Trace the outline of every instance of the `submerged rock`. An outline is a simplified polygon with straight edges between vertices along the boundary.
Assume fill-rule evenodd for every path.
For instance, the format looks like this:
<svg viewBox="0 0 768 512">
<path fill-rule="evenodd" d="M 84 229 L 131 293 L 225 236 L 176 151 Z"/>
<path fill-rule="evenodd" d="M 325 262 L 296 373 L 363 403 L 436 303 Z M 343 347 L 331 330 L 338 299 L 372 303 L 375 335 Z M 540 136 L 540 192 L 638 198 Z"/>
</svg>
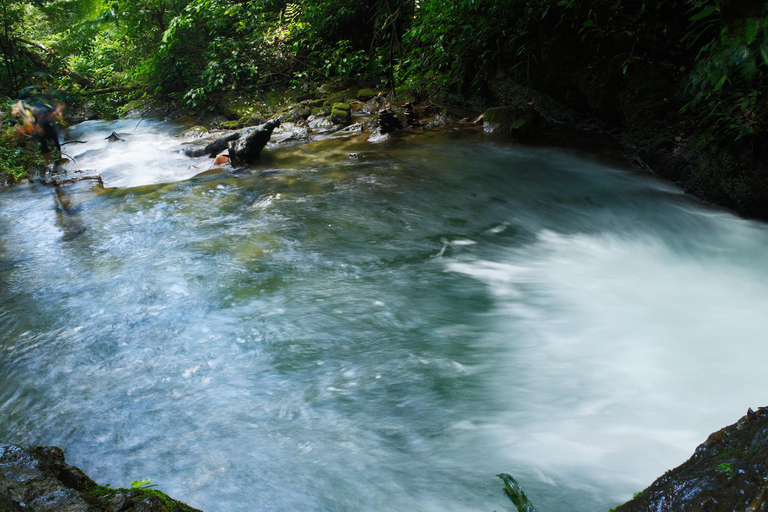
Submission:
<svg viewBox="0 0 768 512">
<path fill-rule="evenodd" d="M 172 499 L 160 491 L 145 488 L 127 489 L 114 489 L 98 485 L 79 468 L 66 464 L 62 449 L 55 447 L 34 447 L 27 449 L 14 445 L 0 445 L 0 510 L 7 512 L 33 511 L 38 512 L 169 512 L 201 512 L 183 503 Z"/>
<path fill-rule="evenodd" d="M 627 503 L 616 508 L 614 512 L 719 511 L 768 511 L 768 406 L 755 412 L 750 409 L 738 422 L 710 435 L 708 439 L 696 449 L 692 457 L 680 466 L 668 472 Z"/>
<path fill-rule="evenodd" d="M 90 169 L 80 169 L 69 172 L 65 171 L 47 175 L 40 178 L 41 182 L 47 185 L 60 186 L 67 184 L 84 181 L 94 181 L 96 186 L 100 187 L 104 185 L 101 176 L 96 170 Z"/>
</svg>

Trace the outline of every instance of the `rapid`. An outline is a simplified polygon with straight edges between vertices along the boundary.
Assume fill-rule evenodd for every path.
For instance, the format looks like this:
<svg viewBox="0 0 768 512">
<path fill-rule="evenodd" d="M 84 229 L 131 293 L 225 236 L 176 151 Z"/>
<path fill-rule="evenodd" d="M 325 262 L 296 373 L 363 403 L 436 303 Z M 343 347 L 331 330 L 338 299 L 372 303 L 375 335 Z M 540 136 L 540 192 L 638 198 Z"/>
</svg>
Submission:
<svg viewBox="0 0 768 512">
<path fill-rule="evenodd" d="M 147 477 L 173 497 L 205 511 L 512 511 L 496 473 L 512 473 L 540 512 L 592 512 L 616 506 L 689 457 L 709 433 L 735 421 L 750 408 L 767 405 L 768 233 L 767 226 L 697 202 L 670 184 L 631 169 L 618 149 L 519 145 L 467 129 L 417 133 L 383 144 L 368 144 L 364 136 L 349 134 L 300 145 L 270 145 L 257 165 L 242 170 L 210 169 L 212 160 L 187 158 L 179 151 L 189 139 L 179 123 L 128 118 L 115 124 L 91 121 L 72 128 L 70 135 L 86 143 L 63 146 L 77 167 L 100 171 L 106 188 L 96 190 L 87 182 L 54 189 L 35 182 L 0 192 L 0 441 L 28 445 L 57 445 L 94 480 L 117 487 Z M 109 144 L 104 138 L 114 130 L 125 140 Z"/>
</svg>

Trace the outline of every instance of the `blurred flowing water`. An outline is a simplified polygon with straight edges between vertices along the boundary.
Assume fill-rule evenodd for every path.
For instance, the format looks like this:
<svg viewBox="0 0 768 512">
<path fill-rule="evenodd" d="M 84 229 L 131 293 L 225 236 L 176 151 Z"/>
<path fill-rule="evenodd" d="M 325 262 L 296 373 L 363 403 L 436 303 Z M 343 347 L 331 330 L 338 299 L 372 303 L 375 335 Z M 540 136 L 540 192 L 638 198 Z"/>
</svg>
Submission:
<svg viewBox="0 0 768 512">
<path fill-rule="evenodd" d="M 697 203 L 666 183 L 631 172 L 616 153 L 519 146 L 466 131 L 414 135 L 390 144 L 372 145 L 355 136 L 267 150 L 256 167 L 242 171 L 218 170 L 193 178 L 211 163 L 181 156 L 181 128 L 160 122 L 129 120 L 116 128 L 130 134 L 111 146 L 104 139 L 116 126 L 95 122 L 76 127 L 73 134 L 88 144 L 64 146 L 80 166 L 101 169 L 108 189 L 94 191 L 84 183 L 56 190 L 34 183 L 0 192 L 0 441 L 62 446 L 69 459 L 101 483 L 126 487 L 132 480 L 153 478 L 162 490 L 208 512 L 265 510 L 486 511 L 514 510 L 495 473 L 514 474 L 540 511 L 587 512 L 612 508 L 688 457 L 709 433 L 736 420 L 749 407 L 766 406 L 768 333 L 768 232 L 764 226 Z"/>
</svg>

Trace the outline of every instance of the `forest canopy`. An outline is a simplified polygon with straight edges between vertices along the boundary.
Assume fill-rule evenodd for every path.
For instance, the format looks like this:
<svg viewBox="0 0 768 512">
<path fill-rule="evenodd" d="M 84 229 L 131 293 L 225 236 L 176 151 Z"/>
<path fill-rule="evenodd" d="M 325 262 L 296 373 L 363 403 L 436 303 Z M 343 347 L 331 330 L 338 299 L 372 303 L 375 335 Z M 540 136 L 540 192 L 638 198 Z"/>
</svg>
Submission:
<svg viewBox="0 0 768 512">
<path fill-rule="evenodd" d="M 667 109 L 682 112 L 700 129 L 703 141 L 749 141 L 753 146 L 768 133 L 765 128 L 768 58 L 768 3 L 736 0 L 409 0 L 295 0 L 0 0 L 2 27 L 0 31 L 0 76 L 7 105 L 29 86 L 53 87 L 72 104 L 88 102 L 97 116 L 116 117 L 138 101 L 199 110 L 215 110 L 235 95 L 307 95 L 324 83 L 355 84 L 393 91 L 407 89 L 417 97 L 471 105 L 505 101 L 497 92 L 499 81 L 509 78 L 544 91 L 568 105 L 625 126 L 632 123 L 615 115 L 618 104 L 601 104 L 601 98 L 626 94 L 635 76 L 647 82 L 669 83 L 662 99 Z M 604 89 L 592 90 L 591 79 Z"/>
</svg>

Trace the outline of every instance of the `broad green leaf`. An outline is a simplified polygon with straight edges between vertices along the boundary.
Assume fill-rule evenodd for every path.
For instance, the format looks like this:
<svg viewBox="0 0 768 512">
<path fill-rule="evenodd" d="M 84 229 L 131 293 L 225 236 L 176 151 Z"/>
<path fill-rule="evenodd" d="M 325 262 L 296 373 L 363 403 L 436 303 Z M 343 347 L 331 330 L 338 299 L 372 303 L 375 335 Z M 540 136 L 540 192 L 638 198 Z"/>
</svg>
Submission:
<svg viewBox="0 0 768 512">
<path fill-rule="evenodd" d="M 698 21 L 707 17 L 711 15 L 715 12 L 719 10 L 716 5 L 710 5 L 698 13 L 693 16 L 688 20 L 693 21 Z"/>
</svg>

